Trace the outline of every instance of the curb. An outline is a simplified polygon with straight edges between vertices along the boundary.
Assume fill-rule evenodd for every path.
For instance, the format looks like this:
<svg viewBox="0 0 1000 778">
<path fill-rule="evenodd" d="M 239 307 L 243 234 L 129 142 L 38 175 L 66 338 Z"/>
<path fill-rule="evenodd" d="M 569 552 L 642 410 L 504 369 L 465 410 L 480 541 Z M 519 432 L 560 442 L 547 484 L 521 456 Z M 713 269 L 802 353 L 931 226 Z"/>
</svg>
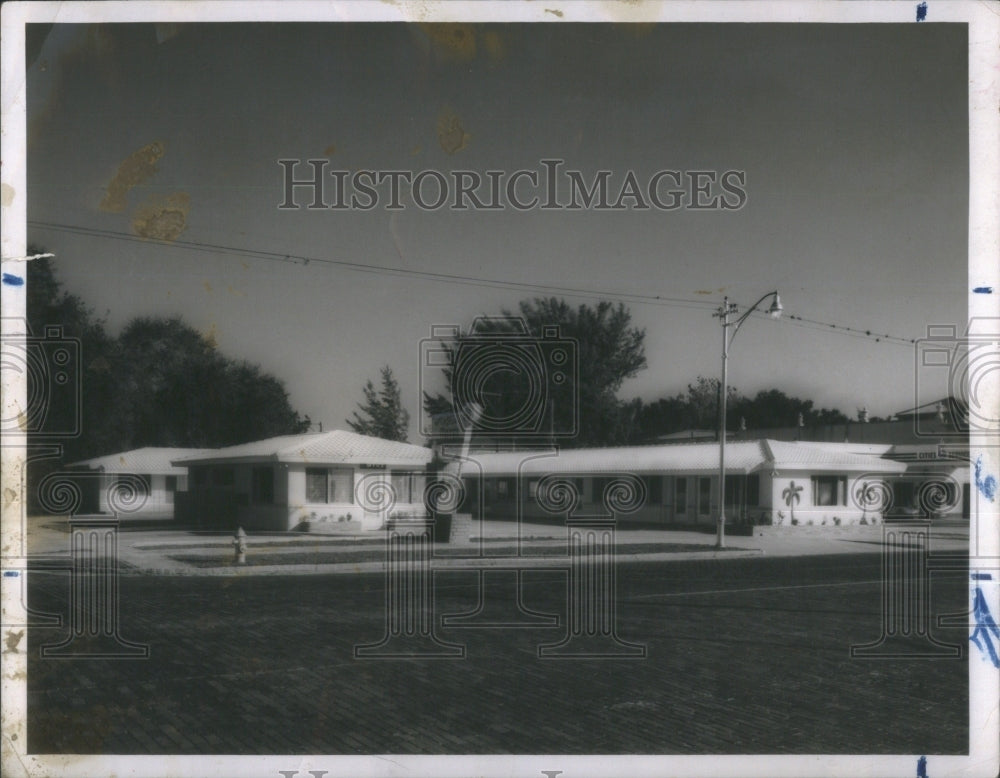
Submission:
<svg viewBox="0 0 1000 778">
<path fill-rule="evenodd" d="M 136 568 L 119 570 L 121 576 L 251 577 L 284 575 L 381 574 L 386 572 L 385 561 L 352 563 L 301 564 L 245 566 L 162 568 L 138 566 L 134 560 L 122 559 Z M 555 568 L 568 569 L 570 562 L 568 556 L 536 557 L 497 556 L 493 557 L 432 557 L 432 570 L 477 570 L 485 568 Z M 700 560 L 724 560 L 763 556 L 765 551 L 755 548 L 734 548 L 726 551 L 672 552 L 641 554 L 621 554 L 613 557 L 616 562 L 628 564 L 646 562 Z"/>
</svg>

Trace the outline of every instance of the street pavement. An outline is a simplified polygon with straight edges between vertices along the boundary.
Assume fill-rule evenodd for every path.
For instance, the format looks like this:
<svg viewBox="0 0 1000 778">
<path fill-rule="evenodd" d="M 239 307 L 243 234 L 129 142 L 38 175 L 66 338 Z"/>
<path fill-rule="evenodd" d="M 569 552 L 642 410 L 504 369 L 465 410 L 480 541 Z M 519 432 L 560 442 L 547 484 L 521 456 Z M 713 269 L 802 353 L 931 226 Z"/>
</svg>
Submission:
<svg viewBox="0 0 1000 778">
<path fill-rule="evenodd" d="M 546 654 L 568 637 L 572 605 L 565 569 L 526 569 L 517 600 L 510 572 L 434 568 L 431 649 L 451 657 L 358 658 L 357 647 L 377 645 L 392 632 L 384 574 L 238 575 L 123 575 L 118 578 L 120 604 L 115 627 L 122 639 L 149 646 L 146 659 L 43 659 L 40 647 L 66 639 L 70 596 L 68 576 L 55 572 L 30 572 L 28 601 L 35 612 L 62 614 L 63 626 L 31 628 L 28 637 L 28 748 L 31 753 L 349 754 L 452 753 L 918 753 L 968 752 L 968 648 L 966 626 L 943 627 L 935 617 L 968 609 L 968 572 L 960 566 L 931 576 L 932 630 L 919 643 L 926 649 L 928 638 L 960 647 L 960 657 L 865 659 L 851 656 L 850 646 L 877 642 L 883 631 L 881 557 L 880 550 L 881 533 L 874 531 L 810 539 L 732 538 L 754 553 L 716 558 L 633 559 L 616 566 L 617 594 L 602 648 L 631 656 L 559 658 Z M 465 624 L 441 617 L 473 612 L 482 596 L 486 610 Z M 942 528 L 940 535 L 961 535 L 960 528 Z M 817 543 L 839 552 L 820 554 Z M 886 651 L 914 648 L 885 644 Z M 959 536 L 945 539 L 960 549 Z"/>
</svg>

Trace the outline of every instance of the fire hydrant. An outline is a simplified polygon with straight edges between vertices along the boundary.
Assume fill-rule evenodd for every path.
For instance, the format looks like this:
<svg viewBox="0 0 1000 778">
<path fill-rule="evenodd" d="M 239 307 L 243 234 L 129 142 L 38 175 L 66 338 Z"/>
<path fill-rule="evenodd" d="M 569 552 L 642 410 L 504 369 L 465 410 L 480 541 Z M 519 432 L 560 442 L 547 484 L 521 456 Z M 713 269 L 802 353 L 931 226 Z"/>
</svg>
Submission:
<svg viewBox="0 0 1000 778">
<path fill-rule="evenodd" d="M 233 539 L 233 543 L 235 554 L 235 563 L 238 565 L 246 565 L 246 532 L 240 527 Z"/>
</svg>

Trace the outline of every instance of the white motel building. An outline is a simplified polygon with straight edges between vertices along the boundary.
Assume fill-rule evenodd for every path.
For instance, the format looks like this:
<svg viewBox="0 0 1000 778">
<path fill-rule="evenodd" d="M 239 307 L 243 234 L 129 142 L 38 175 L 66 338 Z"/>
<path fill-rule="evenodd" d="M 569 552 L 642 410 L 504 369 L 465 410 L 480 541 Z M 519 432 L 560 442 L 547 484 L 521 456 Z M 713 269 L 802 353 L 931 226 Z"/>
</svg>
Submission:
<svg viewBox="0 0 1000 778">
<path fill-rule="evenodd" d="M 720 506 L 718 441 L 694 441 L 607 448 L 492 450 L 440 457 L 430 448 L 338 430 L 283 436 L 220 449 L 140 449 L 76 463 L 75 468 L 100 476 L 100 492 L 89 501 L 100 512 L 114 513 L 105 496 L 118 479 L 139 477 L 149 494 L 141 515 L 172 516 L 181 523 L 205 528 L 283 531 L 306 529 L 339 532 L 379 530 L 395 517 L 426 515 L 425 490 L 434 480 L 461 478 L 465 498 L 458 510 L 479 519 L 559 520 L 569 515 L 607 515 L 609 490 L 626 479 L 637 496 L 634 504 L 614 512 L 621 521 L 663 526 L 715 525 Z M 914 437 L 912 423 L 901 414 L 899 421 L 812 430 L 795 428 L 762 431 L 759 439 L 733 439 L 726 446 L 725 512 L 728 525 L 748 527 L 834 526 L 880 522 L 886 518 L 967 518 L 972 510 L 967 442 L 942 426 L 941 440 Z M 556 482 L 570 487 L 574 501 L 568 506 L 550 498 Z M 929 423 L 943 423 L 939 409 Z"/>
<path fill-rule="evenodd" d="M 174 465 L 188 469 L 188 492 L 177 499 L 176 518 L 182 522 L 207 527 L 286 531 L 309 526 L 334 529 L 378 530 L 395 514 L 422 514 L 426 472 L 434 454 L 429 448 L 375 438 L 341 430 L 283 436 L 225 448 L 175 460 Z"/>
<path fill-rule="evenodd" d="M 79 513 L 115 513 L 116 497 L 127 503 L 128 514 L 134 518 L 169 518 L 174 516 L 175 495 L 187 491 L 188 471 L 186 467 L 172 464 L 174 459 L 208 453 L 211 449 L 146 447 L 72 463 L 67 467 L 80 489 L 81 503 Z"/>
<path fill-rule="evenodd" d="M 566 505 L 556 498 L 546 499 L 545 490 L 567 483 L 575 495 L 570 511 L 582 515 L 609 513 L 609 489 L 617 482 L 638 495 L 621 518 L 654 525 L 716 524 L 719 507 L 719 446 L 715 442 L 583 449 L 485 452 L 470 454 L 465 462 L 450 464 L 445 471 L 461 477 L 467 490 L 463 511 L 489 518 L 513 518 L 542 519 L 567 512 Z M 728 524 L 834 526 L 881 521 L 895 482 L 906 478 L 907 464 L 887 457 L 893 447 L 835 443 L 811 443 L 758 440 L 726 444 L 725 510 Z M 949 503 L 948 512 L 959 510 Z"/>
</svg>

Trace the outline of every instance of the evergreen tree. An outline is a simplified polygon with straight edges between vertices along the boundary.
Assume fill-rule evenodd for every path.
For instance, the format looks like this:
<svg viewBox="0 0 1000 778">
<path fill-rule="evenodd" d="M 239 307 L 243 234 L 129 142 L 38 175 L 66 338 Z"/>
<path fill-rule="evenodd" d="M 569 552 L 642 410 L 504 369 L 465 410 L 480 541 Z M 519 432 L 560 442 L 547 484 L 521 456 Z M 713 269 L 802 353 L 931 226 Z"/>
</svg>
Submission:
<svg viewBox="0 0 1000 778">
<path fill-rule="evenodd" d="M 381 370 L 381 389 L 376 389 L 372 381 L 368 380 L 364 388 L 364 401 L 359 403 L 359 408 L 353 414 L 354 418 L 345 420 L 352 430 L 358 433 L 395 441 L 407 442 L 409 415 L 402 404 L 399 387 L 390 367 L 386 365 Z"/>
</svg>

